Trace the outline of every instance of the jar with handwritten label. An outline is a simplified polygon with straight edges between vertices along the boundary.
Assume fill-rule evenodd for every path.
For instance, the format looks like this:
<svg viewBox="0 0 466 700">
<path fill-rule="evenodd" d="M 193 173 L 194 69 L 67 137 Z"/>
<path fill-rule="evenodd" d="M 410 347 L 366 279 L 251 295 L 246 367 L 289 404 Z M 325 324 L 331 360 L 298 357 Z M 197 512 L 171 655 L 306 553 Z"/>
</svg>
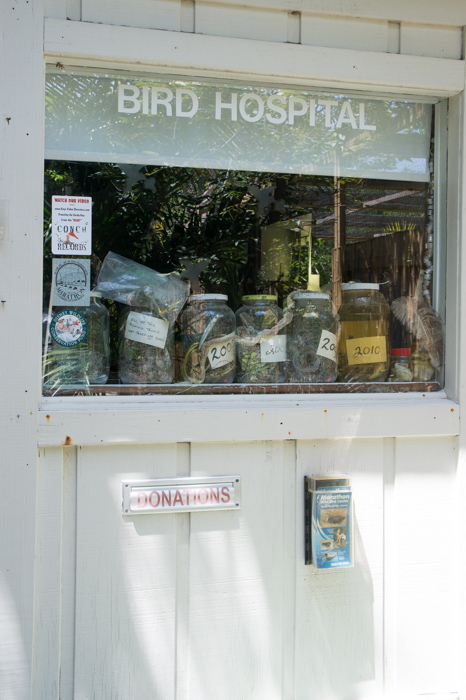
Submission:
<svg viewBox="0 0 466 700">
<path fill-rule="evenodd" d="M 89 306 L 55 308 L 50 321 L 50 329 L 51 343 L 47 354 L 44 359 L 44 385 L 48 391 L 58 390 L 60 386 L 75 385 L 104 385 L 108 380 L 110 365 L 109 320 L 108 310 L 102 302 L 100 292 L 91 291 Z"/>
<path fill-rule="evenodd" d="M 121 384 L 168 384 L 172 382 L 174 377 L 174 324 L 164 318 L 163 310 L 159 309 L 133 306 L 126 306 L 120 317 L 119 323 L 120 327 L 119 375 Z"/>
<path fill-rule="evenodd" d="M 183 358 L 181 370 L 182 379 L 194 384 L 211 383 L 217 383 L 228 384 L 233 382 L 236 370 L 235 359 L 235 329 L 236 325 L 234 312 L 227 306 L 228 296 L 220 294 L 198 294 L 190 297 L 180 319 L 182 352 Z"/>
<path fill-rule="evenodd" d="M 313 291 L 299 291 L 290 295 L 289 299 L 293 308 L 293 317 L 288 327 L 288 349 L 287 378 L 289 382 L 304 383 L 318 383 L 335 382 L 337 375 L 337 347 L 339 324 L 333 313 L 329 294 Z"/>
<path fill-rule="evenodd" d="M 237 359 L 237 381 L 241 383 L 283 383 L 285 374 L 284 368 L 287 357 L 286 341 L 287 343 L 286 326 L 288 319 L 284 319 L 282 310 L 277 306 L 275 295 L 252 295 L 242 297 L 243 305 L 236 313 L 237 341 L 236 345 Z"/>
<path fill-rule="evenodd" d="M 341 285 L 342 295 L 342 301 L 339 311 L 339 315 L 341 326 L 341 332 L 338 344 L 338 382 L 381 382 L 386 381 L 390 365 L 389 326 L 390 309 L 386 300 L 379 290 L 379 285 L 374 283 L 358 283 L 350 282 Z"/>
</svg>

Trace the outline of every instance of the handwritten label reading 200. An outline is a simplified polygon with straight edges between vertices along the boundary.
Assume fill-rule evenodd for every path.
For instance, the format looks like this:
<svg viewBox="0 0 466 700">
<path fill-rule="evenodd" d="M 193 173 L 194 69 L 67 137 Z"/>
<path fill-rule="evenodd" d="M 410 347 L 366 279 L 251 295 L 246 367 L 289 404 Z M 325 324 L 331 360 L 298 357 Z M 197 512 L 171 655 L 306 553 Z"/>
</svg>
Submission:
<svg viewBox="0 0 466 700">
<path fill-rule="evenodd" d="M 212 369 L 219 368 L 228 364 L 235 360 L 235 343 L 234 339 L 235 333 L 220 339 L 219 342 L 209 348 L 208 355 Z"/>
<path fill-rule="evenodd" d="M 386 351 L 387 344 L 385 335 L 372 337 L 350 339 L 346 340 L 346 345 L 348 361 L 349 365 L 369 364 L 376 363 L 385 363 L 387 358 Z"/>
</svg>

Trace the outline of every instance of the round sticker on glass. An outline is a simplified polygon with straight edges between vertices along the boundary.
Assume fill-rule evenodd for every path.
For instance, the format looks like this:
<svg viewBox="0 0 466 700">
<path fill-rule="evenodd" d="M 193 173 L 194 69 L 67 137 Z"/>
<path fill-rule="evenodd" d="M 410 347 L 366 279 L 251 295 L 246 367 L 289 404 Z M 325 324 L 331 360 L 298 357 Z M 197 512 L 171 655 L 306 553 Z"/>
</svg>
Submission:
<svg viewBox="0 0 466 700">
<path fill-rule="evenodd" d="M 87 334 L 87 322 L 83 315 L 77 311 L 72 309 L 64 309 L 53 316 L 50 326 L 50 332 L 53 339 L 57 344 L 66 347 L 73 347 L 79 345 L 85 338 Z"/>
</svg>

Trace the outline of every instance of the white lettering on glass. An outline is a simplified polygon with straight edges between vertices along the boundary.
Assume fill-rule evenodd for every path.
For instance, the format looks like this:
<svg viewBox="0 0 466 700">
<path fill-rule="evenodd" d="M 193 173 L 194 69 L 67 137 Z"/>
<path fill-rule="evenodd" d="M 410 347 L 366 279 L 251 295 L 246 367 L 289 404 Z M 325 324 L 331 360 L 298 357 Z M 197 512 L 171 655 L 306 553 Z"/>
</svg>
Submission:
<svg viewBox="0 0 466 700">
<path fill-rule="evenodd" d="M 199 107 L 199 100 L 197 96 L 193 90 L 189 89 L 185 89 L 177 88 L 176 91 L 176 116 L 182 117 L 186 117 L 190 118 L 194 116 L 197 112 Z M 191 107 L 187 111 L 183 111 L 183 99 L 186 95 L 191 101 Z"/>
<path fill-rule="evenodd" d="M 357 125 L 356 120 L 354 116 L 353 111 L 349 102 L 345 101 L 342 106 L 336 125 L 336 129 L 340 129 L 343 123 L 350 123 L 353 129 L 358 129 Z"/>
<path fill-rule="evenodd" d="M 362 130 L 371 130 L 375 131 L 376 129 L 376 125 L 369 125 L 365 124 L 365 103 L 361 102 L 360 104 L 359 102 L 359 129 Z"/>
<path fill-rule="evenodd" d="M 222 102 L 222 92 L 215 92 L 215 120 L 221 120 L 222 116 L 222 109 L 231 110 L 231 121 L 237 121 L 237 93 L 231 93 L 231 103 Z"/>
<path fill-rule="evenodd" d="M 294 124 L 294 120 L 295 116 L 302 116 L 307 113 L 308 108 L 308 104 L 303 98 L 295 96 L 290 96 L 289 101 L 289 115 L 288 119 L 290 124 Z"/>
<path fill-rule="evenodd" d="M 118 112 L 125 113 L 137 113 L 140 109 L 140 104 L 138 99 L 140 92 L 138 86 L 119 84 L 118 89 Z M 126 102 L 130 102 L 133 105 L 129 107 L 124 106 Z"/>
<path fill-rule="evenodd" d="M 243 119 L 248 122 L 256 122 L 260 120 L 263 116 L 265 110 L 263 101 L 261 97 L 257 95 L 253 94 L 247 94 L 242 96 L 240 100 L 239 107 L 240 114 Z M 255 114 L 249 114 L 246 110 L 246 106 L 249 100 L 257 103 L 257 110 Z"/>
<path fill-rule="evenodd" d="M 269 96 L 266 103 L 269 110 L 276 113 L 281 116 L 273 116 L 267 112 L 266 117 L 267 121 L 273 124 L 281 124 L 285 122 L 287 117 L 287 113 L 284 108 L 276 104 L 276 102 L 280 102 L 281 104 L 285 104 L 286 100 L 284 96 L 280 95 L 273 95 Z"/>
<path fill-rule="evenodd" d="M 173 99 L 173 92 L 169 88 L 165 88 L 153 87 L 152 89 L 151 110 L 152 114 L 158 115 L 158 106 L 164 106 L 166 111 L 166 116 L 172 116 L 172 105 L 170 104 Z M 165 97 L 159 97 L 159 93 L 165 94 Z"/>
<path fill-rule="evenodd" d="M 331 109 L 332 106 L 338 106 L 338 102 L 331 100 L 319 100 L 319 104 L 325 106 L 325 126 L 329 128 L 333 128 L 331 121 L 332 116 Z"/>
</svg>

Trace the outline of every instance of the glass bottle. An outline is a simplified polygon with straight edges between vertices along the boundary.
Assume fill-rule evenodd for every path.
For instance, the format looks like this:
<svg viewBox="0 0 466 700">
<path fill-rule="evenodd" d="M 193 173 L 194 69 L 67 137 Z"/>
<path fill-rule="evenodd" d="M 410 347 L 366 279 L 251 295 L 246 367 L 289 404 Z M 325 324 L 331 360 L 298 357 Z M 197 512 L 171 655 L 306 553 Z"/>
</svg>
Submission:
<svg viewBox="0 0 466 700">
<path fill-rule="evenodd" d="M 56 390 L 65 385 L 102 385 L 107 382 L 110 368 L 109 317 L 108 311 L 101 301 L 102 294 L 91 290 L 90 297 L 90 305 L 86 307 L 60 307 L 55 309 L 50 323 L 51 349 L 46 360 L 44 382 L 47 388 Z"/>
<path fill-rule="evenodd" d="M 413 373 L 411 363 L 411 348 L 392 348 L 391 355 L 391 361 L 389 381 L 396 382 L 411 382 L 413 379 Z"/>
<path fill-rule="evenodd" d="M 157 310 L 144 307 L 133 306 L 125 308 L 121 315 L 120 321 L 119 379 L 122 384 L 168 384 L 172 382 L 174 377 L 174 324 L 162 318 Z"/>
<path fill-rule="evenodd" d="M 182 378 L 194 384 L 209 383 L 220 383 L 227 384 L 233 382 L 236 370 L 235 361 L 235 330 L 236 326 L 235 313 L 227 306 L 228 296 L 220 294 L 198 294 L 190 297 L 180 319 L 181 329 L 181 339 L 183 360 L 181 370 Z"/>
<path fill-rule="evenodd" d="M 337 375 L 337 346 L 339 326 L 338 322 L 333 314 L 329 294 L 311 291 L 294 292 L 291 296 L 294 303 L 293 318 L 288 327 L 287 333 L 288 339 L 288 357 L 289 361 L 287 376 L 288 381 L 299 383 L 314 383 L 335 382 Z"/>
<path fill-rule="evenodd" d="M 338 346 L 338 382 L 382 382 L 386 380 L 390 364 L 389 331 L 389 323 L 390 311 L 388 303 L 380 292 L 378 284 L 349 282 L 341 285 L 342 295 L 342 301 L 339 311 L 341 330 Z"/>
<path fill-rule="evenodd" d="M 243 305 L 236 313 L 236 322 L 237 334 L 236 338 L 237 370 L 236 378 L 237 382 L 258 384 L 267 383 L 282 383 L 284 379 L 284 363 L 286 359 L 286 328 L 282 328 L 277 332 L 276 327 L 283 317 L 283 311 L 276 305 L 276 299 L 274 295 L 250 295 L 242 297 Z"/>
</svg>

